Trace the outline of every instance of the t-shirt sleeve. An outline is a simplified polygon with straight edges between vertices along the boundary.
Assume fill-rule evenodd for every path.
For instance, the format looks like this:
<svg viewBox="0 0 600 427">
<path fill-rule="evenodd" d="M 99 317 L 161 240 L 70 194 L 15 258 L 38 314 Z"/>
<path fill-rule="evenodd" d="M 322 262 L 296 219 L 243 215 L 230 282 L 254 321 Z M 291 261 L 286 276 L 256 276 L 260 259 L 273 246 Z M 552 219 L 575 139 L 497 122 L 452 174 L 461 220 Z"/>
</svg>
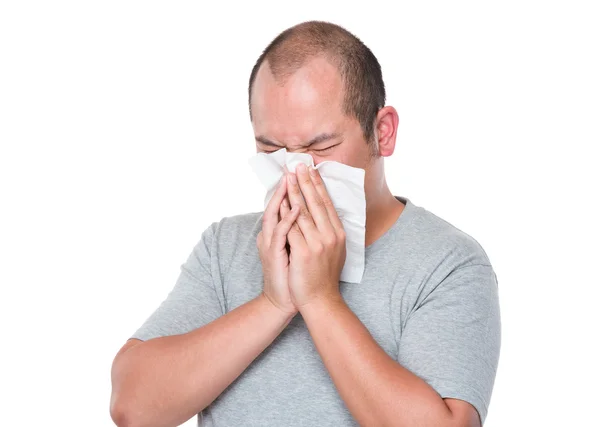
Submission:
<svg viewBox="0 0 600 427">
<path fill-rule="evenodd" d="M 486 418 L 495 378 L 499 358 L 501 335 L 501 327 L 497 278 L 491 266 L 480 264 L 472 264 L 455 269 L 443 280 L 431 289 L 425 289 L 425 295 L 407 317 L 399 340 L 398 361 L 401 365 L 424 380 L 443 398 L 452 398 L 466 401 L 475 407 L 479 414 L 482 424 Z"/>
<path fill-rule="evenodd" d="M 136 338 L 144 341 L 158 337 L 183 334 L 203 326 L 223 315 L 224 311 L 214 284 L 219 282 L 215 272 L 214 265 L 218 265 L 213 243 L 214 224 L 203 232 L 201 240 L 196 244 L 185 263 L 181 265 L 179 276 L 173 288 L 165 299 L 130 338 Z"/>
</svg>

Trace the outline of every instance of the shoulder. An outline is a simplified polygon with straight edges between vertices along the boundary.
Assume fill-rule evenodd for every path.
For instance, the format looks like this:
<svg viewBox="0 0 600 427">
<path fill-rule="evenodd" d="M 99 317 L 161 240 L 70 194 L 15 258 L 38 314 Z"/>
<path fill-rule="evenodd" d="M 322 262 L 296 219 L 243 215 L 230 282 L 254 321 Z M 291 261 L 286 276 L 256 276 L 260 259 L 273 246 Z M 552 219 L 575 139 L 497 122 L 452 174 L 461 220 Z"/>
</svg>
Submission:
<svg viewBox="0 0 600 427">
<path fill-rule="evenodd" d="M 202 240 L 211 258 L 218 261 L 223 271 L 228 271 L 234 261 L 254 256 L 256 249 L 256 238 L 262 227 L 262 222 L 263 212 L 252 212 L 237 215 L 224 217 L 219 220 L 212 223 L 203 233 Z"/>
<path fill-rule="evenodd" d="M 415 272 L 415 287 L 408 293 L 413 295 L 414 304 L 410 306 L 413 312 L 429 302 L 429 308 L 441 313 L 448 309 L 456 316 L 463 317 L 469 312 L 468 316 L 487 316 L 495 321 L 499 315 L 498 302 L 498 282 L 495 271 L 488 255 L 480 243 L 470 234 L 423 207 L 415 207 L 407 232 L 411 235 L 410 251 L 417 254 L 411 261 L 411 266 Z M 455 311 L 458 306 L 461 310 Z"/>
<path fill-rule="evenodd" d="M 491 268 L 491 261 L 486 251 L 476 238 L 467 232 L 457 227 L 426 208 L 412 204 L 410 221 L 406 230 L 411 250 L 416 254 L 415 258 L 421 266 L 426 265 L 429 272 L 429 279 L 438 282 L 448 275 L 449 273 L 464 267 L 475 266 L 486 266 Z"/>
<path fill-rule="evenodd" d="M 417 247 L 423 252 L 436 259 L 439 264 L 443 264 L 451 270 L 472 264 L 492 265 L 488 255 L 478 240 L 470 234 L 425 208 L 412 204 L 412 216 L 410 224 L 410 233 Z"/>
<path fill-rule="evenodd" d="M 230 241 L 245 240 L 252 237 L 255 237 L 262 227 L 262 220 L 263 212 L 252 212 L 222 218 L 219 222 L 213 225 L 215 228 L 215 236 L 220 241 Z"/>
<path fill-rule="evenodd" d="M 203 232 L 203 238 L 209 240 L 213 243 L 223 243 L 232 242 L 242 239 L 246 239 L 254 234 L 255 236 L 262 227 L 262 218 L 263 212 L 253 212 L 224 217 L 217 221 L 212 222 Z"/>
<path fill-rule="evenodd" d="M 256 251 L 256 237 L 262 226 L 262 212 L 254 212 L 225 217 L 213 222 L 205 228 L 200 239 L 196 244 L 192 253 L 188 259 L 188 263 L 199 260 L 206 265 L 211 265 L 213 269 L 217 269 L 222 274 L 230 270 L 235 262 L 249 257 L 253 257 Z"/>
</svg>

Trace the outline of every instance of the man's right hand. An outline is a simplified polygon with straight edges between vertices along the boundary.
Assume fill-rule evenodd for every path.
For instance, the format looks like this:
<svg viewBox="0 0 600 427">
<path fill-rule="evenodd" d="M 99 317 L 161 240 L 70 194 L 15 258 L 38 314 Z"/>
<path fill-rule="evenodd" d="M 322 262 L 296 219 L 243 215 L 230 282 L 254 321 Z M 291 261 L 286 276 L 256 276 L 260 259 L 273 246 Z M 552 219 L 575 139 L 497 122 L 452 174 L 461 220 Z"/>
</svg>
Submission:
<svg viewBox="0 0 600 427">
<path fill-rule="evenodd" d="M 168 426 L 180 425 L 209 406 L 283 331 L 298 311 L 291 301 L 288 283 L 289 256 L 286 250 L 287 235 L 299 212 L 290 212 L 290 205 L 283 202 L 288 192 L 285 184 L 279 188 L 265 211 L 262 230 L 257 239 L 264 275 L 263 293 L 223 315 L 215 293 L 209 287 L 198 283 L 211 283 L 210 269 L 211 255 L 209 251 L 202 257 L 190 257 L 195 263 L 200 277 L 185 275 L 168 296 L 169 320 L 180 325 L 189 325 L 189 314 L 201 304 L 203 319 L 213 317 L 211 321 L 186 333 L 178 333 L 126 344 L 115 358 L 111 372 L 112 387 L 110 410 L 112 419 L 119 426 Z M 192 289 L 197 298 L 188 299 L 187 289 Z"/>
<path fill-rule="evenodd" d="M 293 315 L 298 311 L 292 302 L 289 289 L 288 282 L 289 255 L 286 247 L 287 235 L 298 216 L 299 209 L 290 209 L 290 205 L 287 199 L 287 180 L 284 176 L 264 212 L 262 228 L 257 237 L 257 244 L 263 269 L 264 282 L 263 293 L 275 306 L 287 314 Z"/>
</svg>

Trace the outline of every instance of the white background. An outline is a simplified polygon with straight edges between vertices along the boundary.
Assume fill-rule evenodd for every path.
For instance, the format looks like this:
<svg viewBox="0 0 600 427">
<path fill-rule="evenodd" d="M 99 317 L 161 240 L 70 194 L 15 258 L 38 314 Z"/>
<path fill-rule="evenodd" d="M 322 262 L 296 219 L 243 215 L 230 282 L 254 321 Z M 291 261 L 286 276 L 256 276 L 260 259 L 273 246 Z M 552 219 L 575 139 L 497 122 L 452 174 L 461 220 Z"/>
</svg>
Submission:
<svg viewBox="0 0 600 427">
<path fill-rule="evenodd" d="M 396 153 L 386 163 L 388 182 L 395 195 L 406 196 L 476 238 L 487 251 L 499 279 L 503 327 L 500 363 L 486 427 L 593 425 L 598 401 L 598 311 L 599 205 L 598 146 L 600 142 L 600 34 L 597 1 L 522 1 L 386 2 L 232 2 L 78 1 L 3 1 L 0 7 L 0 245 L 2 425 L 109 426 L 110 366 L 115 353 L 167 295 L 179 274 L 179 268 L 205 228 L 223 216 L 261 210 L 263 191 L 246 162 L 255 151 L 247 107 L 247 81 L 254 62 L 270 40 L 287 27 L 308 19 L 331 20 L 356 33 L 373 51 L 382 65 L 389 103 L 399 109 L 400 123 Z"/>
</svg>

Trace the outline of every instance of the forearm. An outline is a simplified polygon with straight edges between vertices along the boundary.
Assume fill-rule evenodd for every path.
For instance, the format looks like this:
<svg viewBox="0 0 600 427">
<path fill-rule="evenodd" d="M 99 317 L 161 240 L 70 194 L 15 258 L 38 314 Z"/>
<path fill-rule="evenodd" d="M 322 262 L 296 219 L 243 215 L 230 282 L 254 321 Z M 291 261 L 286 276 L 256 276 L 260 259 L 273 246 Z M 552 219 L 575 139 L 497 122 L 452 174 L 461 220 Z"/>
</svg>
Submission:
<svg viewBox="0 0 600 427">
<path fill-rule="evenodd" d="M 403 367 L 385 353 L 372 337 L 366 328 L 341 298 L 333 302 L 318 301 L 301 309 L 302 315 L 309 329 L 316 347 L 340 395 L 357 421 L 363 426 L 452 426 L 452 414 L 441 397 L 424 381 Z"/>
<path fill-rule="evenodd" d="M 278 309 L 262 295 L 208 324 L 189 333 L 152 339 L 134 346 L 114 361 L 112 374 L 114 406 L 121 408 L 122 417 L 137 426 L 173 426 L 181 424 L 205 408 L 248 367 L 251 362 L 279 335 L 292 318 Z"/>
</svg>

